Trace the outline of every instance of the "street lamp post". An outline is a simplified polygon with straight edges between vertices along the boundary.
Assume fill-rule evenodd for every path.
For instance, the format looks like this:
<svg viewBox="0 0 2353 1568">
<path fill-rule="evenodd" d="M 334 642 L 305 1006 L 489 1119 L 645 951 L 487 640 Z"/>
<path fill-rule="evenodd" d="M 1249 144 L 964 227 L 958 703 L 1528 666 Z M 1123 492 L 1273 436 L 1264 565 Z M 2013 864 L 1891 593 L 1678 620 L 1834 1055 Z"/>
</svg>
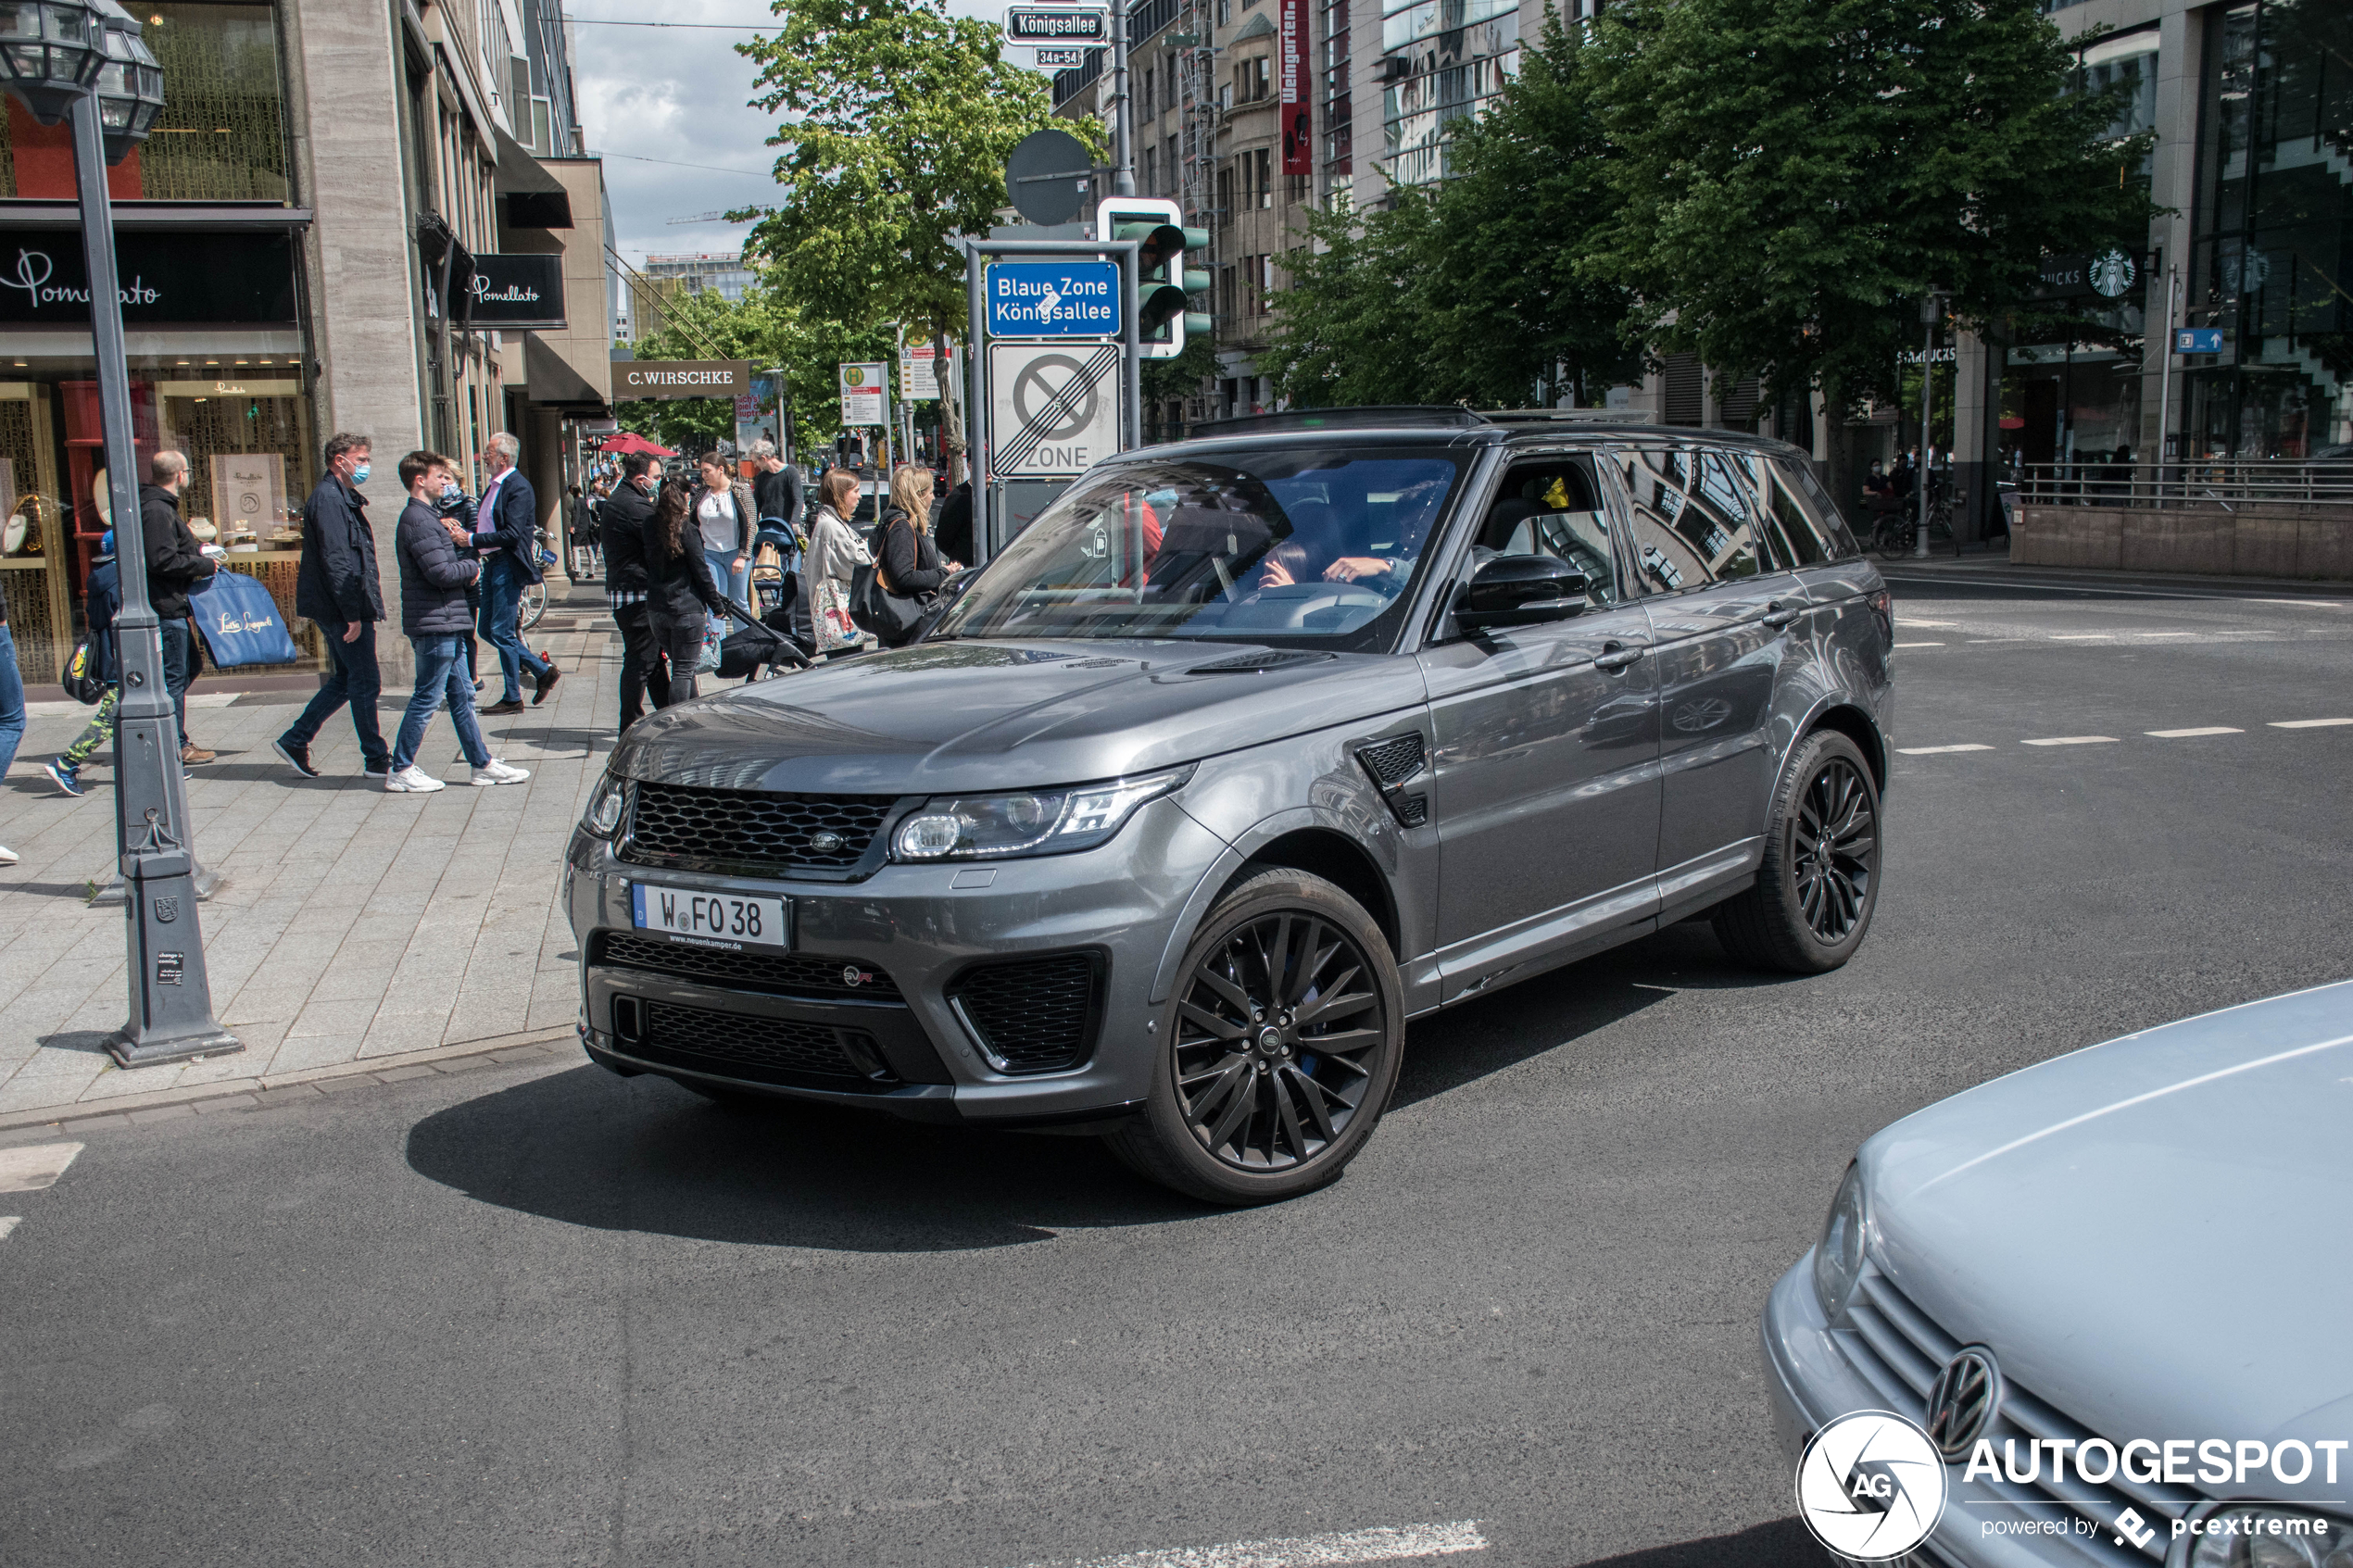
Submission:
<svg viewBox="0 0 2353 1568">
<path fill-rule="evenodd" d="M 1923 358 L 1923 397 L 1921 414 L 1920 470 L 1917 479 L 1919 508 L 1918 534 L 1913 558 L 1925 559 L 1930 556 L 1931 490 L 1933 474 L 1932 438 L 1933 358 L 1937 322 L 1943 313 L 1944 296 L 1932 289 L 1924 298 L 1920 312 L 1925 330 Z"/>
<path fill-rule="evenodd" d="M 181 740 L 164 677 L 159 621 L 150 601 L 136 472 L 129 381 L 106 169 L 148 135 L 162 103 L 162 74 L 142 39 L 140 23 L 112 0 L 17 0 L 0 4 L 0 68 L 7 87 L 43 124 L 71 120 L 111 510 L 117 530 L 121 603 L 115 621 L 122 698 L 116 716 L 118 847 L 126 894 L 129 1019 L 107 1046 L 123 1067 L 157 1064 L 243 1049 L 213 1019 L 198 922 L 192 828 L 179 759 Z"/>
</svg>

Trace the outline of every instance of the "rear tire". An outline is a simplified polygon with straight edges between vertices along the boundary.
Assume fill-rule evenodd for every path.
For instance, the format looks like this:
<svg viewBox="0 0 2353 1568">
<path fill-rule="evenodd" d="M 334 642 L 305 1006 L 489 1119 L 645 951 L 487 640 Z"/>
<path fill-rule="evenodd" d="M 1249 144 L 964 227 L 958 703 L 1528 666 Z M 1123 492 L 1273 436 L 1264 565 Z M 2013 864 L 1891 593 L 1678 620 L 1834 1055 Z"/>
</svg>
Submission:
<svg viewBox="0 0 2353 1568">
<path fill-rule="evenodd" d="M 1393 1091 L 1402 1058 L 1403 1010 L 1401 981 L 1386 939 L 1365 911 L 1332 883 L 1304 872 L 1275 868 L 1246 878 L 1219 901 L 1189 947 L 1176 993 L 1158 1015 L 1152 1083 L 1143 1110 L 1104 1137 L 1114 1154 L 1139 1175 L 1213 1203 L 1247 1206 L 1296 1197 L 1335 1181 L 1370 1136 Z"/>
<path fill-rule="evenodd" d="M 1763 858 L 1755 886 L 1717 907 L 1712 919 L 1718 939 L 1733 957 L 1755 967 L 1794 973 L 1819 973 L 1840 967 L 1853 956 L 1867 933 L 1879 892 L 1880 799 L 1871 771 L 1853 740 L 1825 729 L 1802 739 L 1777 789 L 1768 820 Z"/>
</svg>

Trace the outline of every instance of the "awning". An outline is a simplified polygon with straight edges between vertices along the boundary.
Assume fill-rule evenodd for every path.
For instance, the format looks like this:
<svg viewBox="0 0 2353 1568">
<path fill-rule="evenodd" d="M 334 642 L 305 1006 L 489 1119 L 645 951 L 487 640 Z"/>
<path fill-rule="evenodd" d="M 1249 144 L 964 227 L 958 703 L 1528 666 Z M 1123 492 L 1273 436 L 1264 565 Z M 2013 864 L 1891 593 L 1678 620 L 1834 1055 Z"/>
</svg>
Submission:
<svg viewBox="0 0 2353 1568">
<path fill-rule="evenodd" d="M 553 406 L 573 411 L 605 412 L 607 400 L 536 333 L 525 333 L 524 360 L 528 400 L 534 404 Z"/>
<path fill-rule="evenodd" d="M 494 184 L 497 192 L 564 193 L 565 187 L 543 168 L 530 151 L 521 144 L 503 127 L 494 123 L 492 128 L 497 149 Z"/>
</svg>

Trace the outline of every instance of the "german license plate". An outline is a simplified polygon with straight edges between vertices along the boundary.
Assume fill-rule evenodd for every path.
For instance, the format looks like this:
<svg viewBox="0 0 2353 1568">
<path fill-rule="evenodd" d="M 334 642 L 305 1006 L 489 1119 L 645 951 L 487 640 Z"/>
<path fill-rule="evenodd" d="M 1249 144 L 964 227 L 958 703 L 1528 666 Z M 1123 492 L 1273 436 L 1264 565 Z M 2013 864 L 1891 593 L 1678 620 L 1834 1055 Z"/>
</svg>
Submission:
<svg viewBox="0 0 2353 1568">
<path fill-rule="evenodd" d="M 788 900 L 641 884 L 631 884 L 634 922 L 637 929 L 663 935 L 675 942 L 732 950 L 757 948 L 782 950 L 790 948 Z"/>
</svg>

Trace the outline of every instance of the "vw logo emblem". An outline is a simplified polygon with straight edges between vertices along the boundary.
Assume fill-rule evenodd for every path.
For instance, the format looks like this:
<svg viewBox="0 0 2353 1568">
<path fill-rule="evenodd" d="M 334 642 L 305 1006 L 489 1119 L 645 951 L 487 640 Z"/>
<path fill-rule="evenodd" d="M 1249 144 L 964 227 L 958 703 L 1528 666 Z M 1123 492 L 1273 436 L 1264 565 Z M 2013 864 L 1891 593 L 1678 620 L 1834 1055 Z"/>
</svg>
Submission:
<svg viewBox="0 0 2353 1568">
<path fill-rule="evenodd" d="M 1997 1413 L 2002 1396 L 2002 1379 L 1992 1351 L 1982 1344 L 1964 1347 L 1942 1369 L 1929 1395 L 1926 1432 L 1944 1459 L 1957 1463 L 1968 1458 L 1979 1437 L 1987 1430 Z"/>
</svg>

